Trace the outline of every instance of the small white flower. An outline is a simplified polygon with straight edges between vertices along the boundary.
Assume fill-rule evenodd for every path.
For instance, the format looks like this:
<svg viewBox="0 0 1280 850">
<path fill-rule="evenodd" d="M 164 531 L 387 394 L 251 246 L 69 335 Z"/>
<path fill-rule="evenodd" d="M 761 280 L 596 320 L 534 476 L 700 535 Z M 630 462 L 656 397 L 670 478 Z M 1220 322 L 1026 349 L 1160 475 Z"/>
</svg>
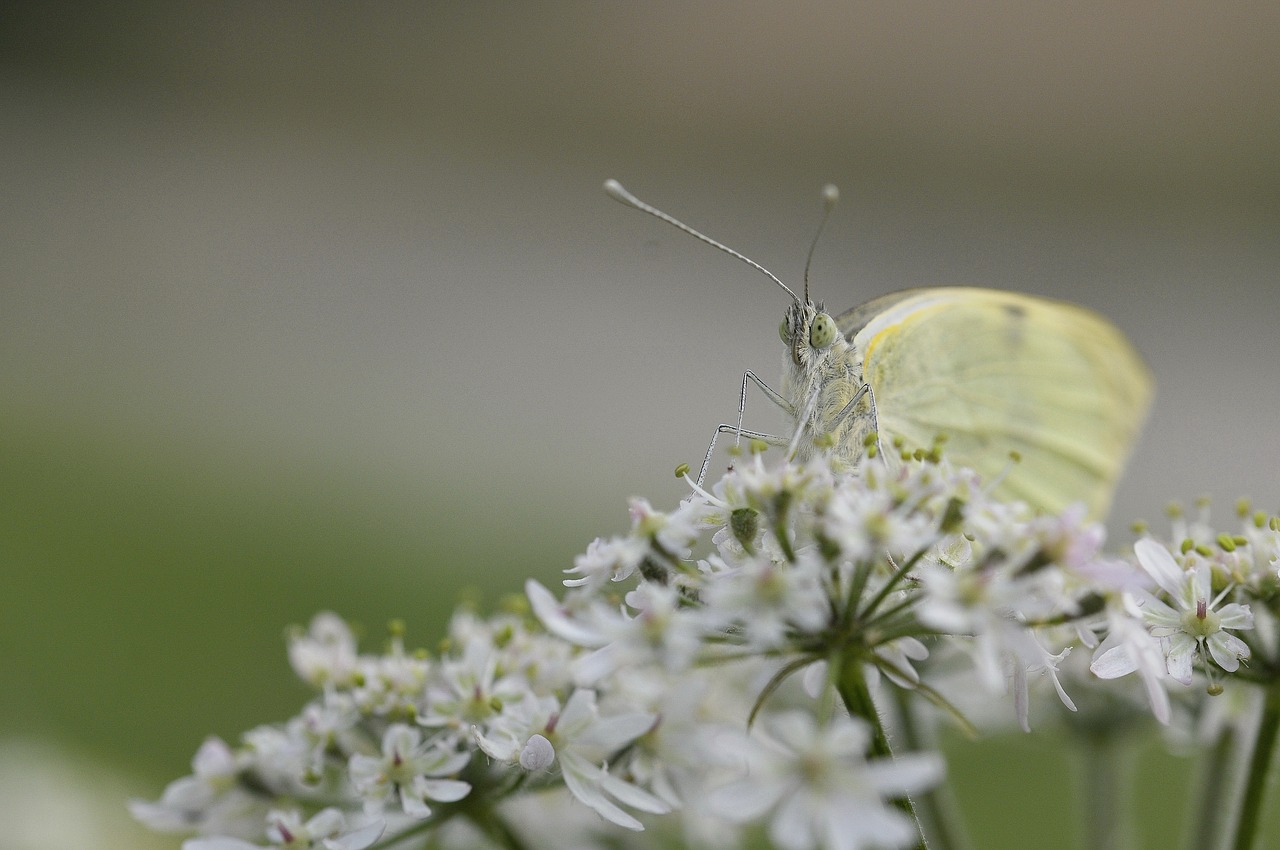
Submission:
<svg viewBox="0 0 1280 850">
<path fill-rule="evenodd" d="M 1161 723 L 1168 724 L 1171 716 L 1171 705 L 1167 689 L 1168 671 L 1164 650 L 1159 639 L 1155 638 L 1140 620 L 1133 617 L 1117 604 L 1108 609 L 1108 635 L 1095 649 L 1089 669 L 1101 679 L 1114 679 L 1136 671 L 1141 675 L 1153 714 Z"/>
<path fill-rule="evenodd" d="M 133 817 L 153 830 L 168 832 L 186 832 L 194 830 L 202 834 L 221 834 L 249 837 L 259 833 L 261 820 L 265 807 L 260 800 L 237 786 L 238 775 L 245 765 L 245 759 L 217 737 L 209 737 L 199 748 L 192 761 L 193 774 L 174 781 L 166 787 L 159 801 L 131 800 L 128 805 Z"/>
<path fill-rule="evenodd" d="M 1186 570 L 1177 563 L 1167 549 L 1149 538 L 1136 542 L 1134 549 L 1140 564 L 1177 607 L 1173 607 L 1152 594 L 1128 594 L 1127 601 L 1133 613 L 1147 623 L 1154 637 L 1165 639 L 1165 654 L 1169 675 L 1183 684 L 1191 684 L 1194 657 L 1206 651 L 1223 670 L 1234 673 L 1250 655 L 1248 644 L 1226 630 L 1253 629 L 1253 615 L 1248 606 L 1237 603 L 1218 606 L 1230 588 L 1211 599 L 1211 572 L 1209 564 L 1199 561 Z"/>
<path fill-rule="evenodd" d="M 564 570 L 566 574 L 575 575 L 579 577 L 564 580 L 563 584 L 568 587 L 579 587 L 589 591 L 598 591 L 611 582 L 621 582 L 630 577 L 649 551 L 649 540 L 635 537 L 620 537 L 607 540 L 598 538 L 590 543 L 586 552 L 575 557 L 573 569 Z"/>
<path fill-rule="evenodd" d="M 421 730 L 402 724 L 394 724 L 384 733 L 381 758 L 357 754 L 350 758 L 349 769 L 353 788 L 366 800 L 366 811 L 379 812 L 389 797 L 397 793 L 404 813 L 414 818 L 425 818 L 432 812 L 426 801 L 455 802 L 469 794 L 471 786 L 463 781 L 435 778 L 457 773 L 470 762 L 470 753 L 454 752 L 438 745 L 422 742 Z"/>
<path fill-rule="evenodd" d="M 765 719 L 760 732 L 733 745 L 747 766 L 748 776 L 714 790 L 706 802 L 719 815 L 734 822 L 747 822 L 770 816 L 769 835 L 774 845 L 785 850 L 852 850 L 914 847 L 920 839 L 915 824 L 890 801 L 926 789 L 939 781 L 944 771 L 941 757 L 930 752 L 869 761 L 864 757 L 871 737 L 864 721 L 842 717 L 821 728 L 807 712 L 789 712 Z"/>
<path fill-rule="evenodd" d="M 485 736 L 476 729 L 475 737 L 480 748 L 495 759 L 508 763 L 519 762 L 526 770 L 541 771 L 558 762 L 567 788 L 575 797 L 611 822 L 632 830 L 643 830 L 642 824 L 613 800 L 644 812 L 667 813 L 671 808 L 652 794 L 609 773 L 603 762 L 649 731 L 657 720 L 653 714 L 634 712 L 602 716 L 597 706 L 595 691 L 580 689 L 572 694 L 562 709 L 553 697 L 537 699 L 529 695 L 519 709 L 508 712 L 493 736 Z"/>
<path fill-rule="evenodd" d="M 318 688 L 327 684 L 343 687 L 351 685 L 355 680 L 359 660 L 354 636 L 348 626 L 338 615 L 331 612 L 321 612 L 314 617 L 307 632 L 289 640 L 288 654 L 291 664 L 300 678 Z"/>
<path fill-rule="evenodd" d="M 385 830 L 382 820 L 376 820 L 362 826 L 349 829 L 344 815 L 339 809 L 330 807 L 322 810 L 303 823 L 301 814 L 295 811 L 272 811 L 268 816 L 267 838 L 273 843 L 268 847 L 289 850 L 309 850 L 314 847 L 328 850 L 363 850 L 376 842 Z M 264 850 L 260 845 L 231 838 L 219 837 L 194 839 L 184 842 L 182 850 Z"/>
<path fill-rule="evenodd" d="M 811 548 L 797 553 L 797 562 L 793 564 L 777 561 L 765 554 L 744 558 L 741 566 L 718 573 L 703 593 L 705 631 L 710 632 L 736 629 L 744 646 L 756 651 L 768 651 L 786 646 L 793 632 L 814 633 L 827 626 L 831 617 L 831 608 L 823 580 L 827 566 Z"/>
</svg>

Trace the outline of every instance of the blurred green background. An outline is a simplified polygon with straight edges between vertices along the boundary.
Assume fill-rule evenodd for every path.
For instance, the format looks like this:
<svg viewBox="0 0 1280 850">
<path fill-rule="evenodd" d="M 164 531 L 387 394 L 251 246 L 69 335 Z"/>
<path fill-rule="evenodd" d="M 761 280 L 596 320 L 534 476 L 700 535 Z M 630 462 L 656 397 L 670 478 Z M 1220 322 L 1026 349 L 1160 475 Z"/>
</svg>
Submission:
<svg viewBox="0 0 1280 850">
<path fill-rule="evenodd" d="M 743 368 L 774 374 L 783 297 L 747 269 L 603 197 L 607 176 L 796 281 L 818 218 L 820 185 L 837 182 L 844 197 L 814 261 L 814 290 L 836 310 L 904 286 L 969 282 L 1082 301 L 1114 318 L 1148 357 L 1160 383 L 1156 408 L 1114 508 L 1117 547 L 1131 518 L 1157 518 L 1167 500 L 1214 495 L 1224 522 L 1237 495 L 1280 509 L 1280 203 L 1280 4 L 463 3 L 374 4 L 133 2 L 98 7 L 28 4 L 0 12 L 0 824 L 0 849 L 177 847 L 129 823 L 122 799 L 158 795 L 203 739 L 289 716 L 305 696 L 284 662 L 282 629 L 328 607 L 362 624 L 375 641 L 390 617 L 406 618 L 411 641 L 432 645 L 462 595 L 491 603 L 531 574 L 549 582 L 593 536 L 624 530 L 628 495 L 671 506 L 684 492 L 669 470 L 699 457 L 714 425 L 732 415 Z M 1068 847 L 1075 819 L 1069 757 L 1052 734 L 955 745 L 953 773 L 980 849 Z M 1147 747 L 1140 798 L 1144 847 L 1169 846 L 1182 823 L 1189 765 Z M 778 423 L 760 402 L 747 415 L 767 430 Z"/>
</svg>

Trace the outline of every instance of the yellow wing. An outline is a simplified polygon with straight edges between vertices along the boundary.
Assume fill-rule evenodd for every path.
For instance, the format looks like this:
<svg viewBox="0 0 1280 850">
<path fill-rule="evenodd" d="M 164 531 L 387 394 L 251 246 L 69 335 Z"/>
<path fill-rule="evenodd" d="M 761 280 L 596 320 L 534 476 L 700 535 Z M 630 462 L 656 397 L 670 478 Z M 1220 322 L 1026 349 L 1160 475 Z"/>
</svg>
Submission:
<svg viewBox="0 0 1280 850">
<path fill-rule="evenodd" d="M 976 288 L 947 287 L 911 290 L 886 296 L 843 314 L 836 321 L 863 361 L 864 378 L 872 387 L 882 443 L 900 437 L 908 448 L 929 447 L 939 433 L 948 436 L 943 455 L 956 464 L 974 468 L 990 481 L 1008 467 L 1011 450 L 1022 455 L 995 492 L 1055 513 L 1076 500 L 1086 502 L 1093 517 L 1106 514 L 1114 488 L 1149 408 L 1153 387 L 1149 371 L 1122 333 L 1099 315 L 1076 305 L 1010 292 Z"/>
</svg>

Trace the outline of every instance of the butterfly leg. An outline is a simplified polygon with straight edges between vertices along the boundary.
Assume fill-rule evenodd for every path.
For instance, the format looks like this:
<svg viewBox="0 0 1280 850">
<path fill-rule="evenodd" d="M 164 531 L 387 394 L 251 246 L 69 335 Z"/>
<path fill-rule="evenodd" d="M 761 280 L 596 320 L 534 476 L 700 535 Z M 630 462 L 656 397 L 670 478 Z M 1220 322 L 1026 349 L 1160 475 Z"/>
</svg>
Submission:
<svg viewBox="0 0 1280 850">
<path fill-rule="evenodd" d="M 863 383 L 853 397 L 841 410 L 832 421 L 831 429 L 834 430 L 844 423 L 847 418 L 852 415 L 857 404 L 866 396 L 868 401 L 873 432 L 876 436 L 876 448 L 878 456 L 884 457 L 878 426 L 877 411 L 873 391 L 869 384 Z"/>
<path fill-rule="evenodd" d="M 764 394 L 767 398 L 791 416 L 795 417 L 795 408 L 787 399 L 770 387 L 752 371 L 746 370 L 741 384 L 736 427 L 726 424 L 719 425 L 710 443 L 696 482 L 701 485 L 710 462 L 718 436 L 723 433 L 735 432 L 735 446 L 740 445 L 741 437 L 745 435 L 750 439 L 757 439 L 774 446 L 788 446 L 788 439 L 744 429 L 743 424 L 748 387 L 753 382 Z"/>
<path fill-rule="evenodd" d="M 759 440 L 770 445 L 782 447 L 788 446 L 790 441 L 786 438 L 754 431 L 742 428 L 740 422 L 737 426 L 723 423 L 717 427 L 703 460 L 696 483 L 701 486 L 712 457 L 717 438 L 720 434 L 733 432 L 740 438 L 745 435 L 748 439 Z"/>
<path fill-rule="evenodd" d="M 784 397 L 770 387 L 751 371 L 747 370 L 744 375 L 741 385 L 737 428 L 740 437 L 743 432 L 742 428 L 749 382 L 753 383 L 776 405 L 793 418 L 796 414 L 794 406 Z"/>
</svg>

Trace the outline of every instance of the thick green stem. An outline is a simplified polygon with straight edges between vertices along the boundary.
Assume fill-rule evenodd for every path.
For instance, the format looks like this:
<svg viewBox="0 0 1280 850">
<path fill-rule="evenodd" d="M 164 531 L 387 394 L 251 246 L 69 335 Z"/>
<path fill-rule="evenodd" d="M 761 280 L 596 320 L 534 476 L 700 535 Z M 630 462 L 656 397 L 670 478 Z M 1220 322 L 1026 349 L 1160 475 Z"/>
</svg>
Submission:
<svg viewBox="0 0 1280 850">
<path fill-rule="evenodd" d="M 869 723 L 872 731 L 871 755 L 881 758 L 892 758 L 893 754 L 882 720 L 869 691 L 862 662 L 856 654 L 847 654 L 839 659 L 839 674 L 837 689 L 846 708 L 852 716 L 859 717 Z M 916 850 L 930 850 L 919 819 L 911 800 L 905 797 L 894 801 L 896 806 L 915 822 L 921 838 Z"/>
<path fill-rule="evenodd" d="M 841 660 L 837 689 L 845 706 L 851 715 L 861 718 L 870 724 L 872 732 L 871 755 L 883 758 L 891 758 L 893 754 L 879 713 L 872 699 L 866 680 L 862 660 L 847 653 Z"/>
<path fill-rule="evenodd" d="M 1269 685 L 1266 692 L 1243 790 L 1233 845 L 1234 850 L 1250 850 L 1254 848 L 1270 766 L 1280 728 L 1280 682 Z"/>
</svg>

